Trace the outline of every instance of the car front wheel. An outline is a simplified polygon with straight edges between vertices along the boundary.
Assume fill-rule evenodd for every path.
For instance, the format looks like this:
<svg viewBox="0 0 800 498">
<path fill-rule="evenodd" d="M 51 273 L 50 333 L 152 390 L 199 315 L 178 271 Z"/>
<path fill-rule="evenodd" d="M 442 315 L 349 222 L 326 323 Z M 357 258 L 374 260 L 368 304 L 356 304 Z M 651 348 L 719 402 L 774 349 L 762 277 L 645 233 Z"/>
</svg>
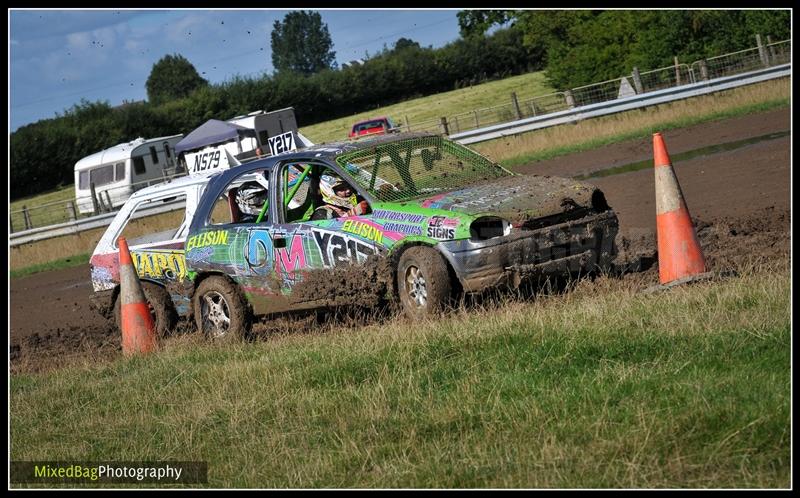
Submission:
<svg viewBox="0 0 800 498">
<path fill-rule="evenodd" d="M 397 272 L 398 291 L 403 310 L 409 318 L 418 319 L 434 315 L 442 311 L 446 305 L 451 293 L 451 284 L 445 261 L 437 251 L 429 247 L 418 246 L 410 248 L 403 253 L 399 260 Z"/>
<path fill-rule="evenodd" d="M 212 276 L 202 281 L 193 297 L 193 307 L 197 329 L 206 337 L 213 340 L 236 338 L 244 338 L 249 332 L 251 321 L 249 310 L 245 299 L 234 284 L 225 278 L 217 276 Z"/>
</svg>

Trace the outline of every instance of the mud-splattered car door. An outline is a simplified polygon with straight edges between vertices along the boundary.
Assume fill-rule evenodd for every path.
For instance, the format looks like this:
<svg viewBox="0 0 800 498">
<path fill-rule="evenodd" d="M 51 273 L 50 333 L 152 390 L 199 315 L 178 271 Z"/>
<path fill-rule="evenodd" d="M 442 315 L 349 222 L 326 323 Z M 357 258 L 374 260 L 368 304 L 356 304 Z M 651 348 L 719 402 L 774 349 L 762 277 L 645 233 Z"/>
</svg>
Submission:
<svg viewBox="0 0 800 498">
<path fill-rule="evenodd" d="M 364 272 L 369 270 L 363 266 L 370 256 L 387 251 L 382 243 L 382 232 L 369 222 L 369 205 L 352 184 L 348 195 L 332 198 L 332 178 L 343 180 L 333 169 L 320 164 L 287 163 L 277 170 L 277 184 L 280 198 L 278 218 L 280 223 L 273 226 L 272 237 L 275 275 L 290 308 L 297 309 L 334 303 L 338 304 L 347 299 L 347 289 L 356 287 L 353 283 L 363 283 Z"/>
</svg>

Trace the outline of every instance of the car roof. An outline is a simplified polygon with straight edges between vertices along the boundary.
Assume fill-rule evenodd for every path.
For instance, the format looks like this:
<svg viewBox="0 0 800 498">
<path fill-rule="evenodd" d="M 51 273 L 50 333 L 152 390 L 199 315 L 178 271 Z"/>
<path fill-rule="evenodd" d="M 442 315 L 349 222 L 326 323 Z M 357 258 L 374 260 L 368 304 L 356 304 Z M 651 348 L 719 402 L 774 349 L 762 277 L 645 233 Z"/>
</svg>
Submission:
<svg viewBox="0 0 800 498">
<path fill-rule="evenodd" d="M 135 192 L 131 197 L 136 199 L 152 195 L 156 195 L 173 190 L 180 190 L 190 186 L 201 184 L 206 184 L 213 175 L 205 175 L 203 176 L 184 176 L 173 179 L 171 181 L 157 184 L 144 188 Z"/>
<path fill-rule="evenodd" d="M 377 116 L 379 117 L 375 117 L 367 119 L 362 120 L 355 123 L 354 126 L 357 125 L 375 121 L 381 121 L 388 120 L 390 119 L 386 116 Z"/>
</svg>

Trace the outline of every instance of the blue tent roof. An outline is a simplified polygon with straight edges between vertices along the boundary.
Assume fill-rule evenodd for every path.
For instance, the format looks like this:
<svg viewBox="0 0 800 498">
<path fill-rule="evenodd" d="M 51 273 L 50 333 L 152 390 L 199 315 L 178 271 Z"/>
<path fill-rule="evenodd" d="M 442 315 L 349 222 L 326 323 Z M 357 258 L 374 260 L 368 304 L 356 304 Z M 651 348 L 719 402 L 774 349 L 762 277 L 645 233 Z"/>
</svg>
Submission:
<svg viewBox="0 0 800 498">
<path fill-rule="evenodd" d="M 245 131 L 249 129 L 235 124 L 214 119 L 210 119 L 187 135 L 175 145 L 175 153 L 179 154 L 184 151 L 196 149 L 230 140 L 237 137 L 240 131 Z"/>
</svg>

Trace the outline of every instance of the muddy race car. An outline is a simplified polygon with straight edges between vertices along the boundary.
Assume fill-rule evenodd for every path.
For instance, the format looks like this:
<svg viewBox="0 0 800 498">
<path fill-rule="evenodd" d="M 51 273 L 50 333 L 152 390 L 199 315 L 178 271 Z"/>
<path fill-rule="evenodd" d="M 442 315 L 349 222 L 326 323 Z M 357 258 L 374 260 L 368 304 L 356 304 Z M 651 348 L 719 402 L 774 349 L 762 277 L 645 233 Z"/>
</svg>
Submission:
<svg viewBox="0 0 800 498">
<path fill-rule="evenodd" d="M 549 275 L 584 274 L 610 266 L 615 254 L 614 239 L 619 225 L 601 190 L 566 178 L 516 175 L 465 147 L 433 134 L 405 133 L 312 147 L 293 154 L 259 160 L 213 176 L 192 218 L 185 244 L 186 274 L 183 293 L 189 297 L 197 328 L 211 338 L 246 334 L 255 318 L 269 313 L 353 304 L 372 307 L 387 299 L 398 301 L 406 314 L 417 318 L 439 312 L 455 293 L 474 293 L 493 288 L 518 286 L 523 280 Z M 331 182 L 348 194 L 345 203 L 331 211 Z M 244 193 L 257 204 L 246 209 L 239 203 Z"/>
</svg>

